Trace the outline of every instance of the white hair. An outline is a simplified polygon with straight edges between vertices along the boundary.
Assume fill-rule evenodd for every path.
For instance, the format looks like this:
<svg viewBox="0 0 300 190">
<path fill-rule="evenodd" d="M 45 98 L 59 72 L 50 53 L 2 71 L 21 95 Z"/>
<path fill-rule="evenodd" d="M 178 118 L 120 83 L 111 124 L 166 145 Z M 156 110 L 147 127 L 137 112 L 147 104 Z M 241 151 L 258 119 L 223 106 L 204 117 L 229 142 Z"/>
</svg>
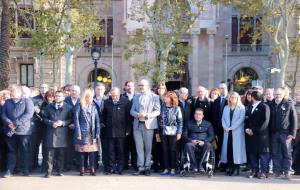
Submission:
<svg viewBox="0 0 300 190">
<path fill-rule="evenodd" d="M 110 93 L 115 92 L 118 94 L 120 94 L 121 91 L 120 90 L 118 87 L 113 87 L 112 89 L 111 87 Z"/>
<path fill-rule="evenodd" d="M 188 94 L 189 90 L 186 88 L 185 87 L 181 87 L 178 92 L 179 92 L 179 94 L 185 93 Z"/>
<path fill-rule="evenodd" d="M 80 93 L 80 87 L 77 85 L 72 85 L 71 89 L 75 90 Z"/>
<path fill-rule="evenodd" d="M 31 94 L 31 89 L 26 86 L 21 86 L 22 95 L 27 98 L 30 98 Z"/>
<path fill-rule="evenodd" d="M 20 86 L 18 85 L 10 85 L 8 89 L 10 91 L 15 91 L 22 92 L 22 90 Z"/>
</svg>

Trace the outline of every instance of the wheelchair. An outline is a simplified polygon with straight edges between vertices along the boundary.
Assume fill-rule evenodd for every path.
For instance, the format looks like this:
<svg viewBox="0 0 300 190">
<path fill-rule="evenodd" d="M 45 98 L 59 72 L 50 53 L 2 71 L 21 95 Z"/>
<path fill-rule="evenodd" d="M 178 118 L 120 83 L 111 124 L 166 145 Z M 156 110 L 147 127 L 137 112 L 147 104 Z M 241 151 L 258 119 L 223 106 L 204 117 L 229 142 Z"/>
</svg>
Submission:
<svg viewBox="0 0 300 190">
<path fill-rule="evenodd" d="M 195 154 L 197 162 L 197 172 L 193 171 L 191 171 L 191 164 L 189 156 L 187 152 L 183 151 L 182 152 L 180 164 L 181 164 L 180 169 L 181 167 L 180 175 L 183 177 L 189 177 L 194 176 L 197 174 L 206 173 L 209 179 L 210 178 L 214 176 L 215 168 L 215 155 L 216 143 L 215 139 L 212 143 L 212 145 L 209 150 L 204 154 L 203 158 L 201 158 L 201 154 L 200 152 L 196 152 Z M 201 166 L 200 165 L 201 162 L 203 167 L 204 171 L 200 171 Z"/>
</svg>

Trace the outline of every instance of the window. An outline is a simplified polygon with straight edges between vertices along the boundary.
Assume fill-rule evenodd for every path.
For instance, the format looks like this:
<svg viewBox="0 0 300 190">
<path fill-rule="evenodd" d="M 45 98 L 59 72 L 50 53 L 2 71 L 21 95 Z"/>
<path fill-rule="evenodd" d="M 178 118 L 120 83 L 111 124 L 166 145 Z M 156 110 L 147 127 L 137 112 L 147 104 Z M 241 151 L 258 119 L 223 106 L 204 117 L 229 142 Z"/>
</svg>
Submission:
<svg viewBox="0 0 300 190">
<path fill-rule="evenodd" d="M 93 38 L 93 45 L 104 46 L 111 46 L 112 44 L 112 40 L 111 36 L 113 35 L 113 19 L 111 18 L 107 18 L 109 19 L 103 19 L 100 23 L 101 27 L 104 31 L 105 32 L 104 36 L 103 36 L 99 38 Z"/>
<path fill-rule="evenodd" d="M 262 51 L 262 44 L 261 46 L 262 41 L 261 37 L 257 39 L 255 43 L 253 43 L 253 37 L 256 30 L 259 30 L 260 24 L 261 26 L 260 19 L 257 17 L 245 17 L 241 18 L 237 16 L 233 16 L 232 19 L 232 36 L 231 40 L 232 46 L 232 51 L 237 52 L 235 51 L 243 52 Z"/>
<path fill-rule="evenodd" d="M 241 18 L 236 16 L 233 16 L 232 19 L 232 44 L 252 44 L 252 38 L 257 27 L 259 27 L 260 23 L 259 19 L 258 18 L 250 17 L 245 17 Z M 261 43 L 261 39 L 256 40 L 256 44 L 260 44 Z"/>
<path fill-rule="evenodd" d="M 31 38 L 30 30 L 33 29 L 34 29 L 34 23 L 33 16 L 29 12 L 33 10 L 30 8 L 20 8 L 20 10 L 18 11 L 14 9 L 11 8 L 10 11 L 12 25 L 11 34 L 11 38 L 19 37 L 22 38 Z M 29 23 L 29 27 L 28 25 Z"/>
<path fill-rule="evenodd" d="M 34 68 L 33 64 L 20 64 L 20 84 L 23 85 L 30 87 L 33 87 L 34 85 Z"/>
</svg>

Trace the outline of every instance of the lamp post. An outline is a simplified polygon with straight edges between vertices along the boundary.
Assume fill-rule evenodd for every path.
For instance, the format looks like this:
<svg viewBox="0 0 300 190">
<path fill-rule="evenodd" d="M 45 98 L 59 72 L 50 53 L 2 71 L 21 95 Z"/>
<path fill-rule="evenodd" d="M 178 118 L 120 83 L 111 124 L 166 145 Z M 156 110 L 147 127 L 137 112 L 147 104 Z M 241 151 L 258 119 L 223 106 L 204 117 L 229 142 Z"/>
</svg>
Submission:
<svg viewBox="0 0 300 190">
<path fill-rule="evenodd" d="M 94 90 L 96 86 L 98 71 L 97 73 L 98 67 L 97 68 L 98 63 L 99 58 L 100 60 L 101 54 L 101 48 L 99 47 L 94 47 L 96 46 L 92 47 L 91 52 L 91 56 L 94 61 Z"/>
<path fill-rule="evenodd" d="M 229 35 L 225 35 L 225 41 L 226 39 L 225 44 L 225 84 L 227 82 L 228 76 L 228 43 Z"/>
</svg>

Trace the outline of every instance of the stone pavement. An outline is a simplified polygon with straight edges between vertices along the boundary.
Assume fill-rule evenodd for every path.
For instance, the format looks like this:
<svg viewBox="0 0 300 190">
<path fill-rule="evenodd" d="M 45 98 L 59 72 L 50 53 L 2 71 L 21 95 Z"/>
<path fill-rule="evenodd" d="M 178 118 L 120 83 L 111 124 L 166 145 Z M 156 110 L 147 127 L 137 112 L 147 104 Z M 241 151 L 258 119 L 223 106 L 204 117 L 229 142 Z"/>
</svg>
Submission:
<svg viewBox="0 0 300 190">
<path fill-rule="evenodd" d="M 8 179 L 0 178 L 0 190 L 193 190 L 219 190 L 223 189 L 238 190 L 300 190 L 300 176 L 294 177 L 290 182 L 282 179 L 274 179 L 272 178 L 267 180 L 251 179 L 246 178 L 244 173 L 239 177 L 228 177 L 221 174 L 217 175 L 212 178 L 208 178 L 206 175 L 193 177 L 164 177 L 154 174 L 150 177 L 142 176 L 133 176 L 129 174 L 126 174 L 122 176 L 114 175 L 106 176 L 100 173 L 95 177 L 87 175 L 87 176 L 80 177 L 77 172 L 66 172 L 65 176 L 59 177 L 54 176 L 49 179 L 43 178 L 41 174 L 35 174 L 30 177 L 14 176 Z"/>
</svg>

